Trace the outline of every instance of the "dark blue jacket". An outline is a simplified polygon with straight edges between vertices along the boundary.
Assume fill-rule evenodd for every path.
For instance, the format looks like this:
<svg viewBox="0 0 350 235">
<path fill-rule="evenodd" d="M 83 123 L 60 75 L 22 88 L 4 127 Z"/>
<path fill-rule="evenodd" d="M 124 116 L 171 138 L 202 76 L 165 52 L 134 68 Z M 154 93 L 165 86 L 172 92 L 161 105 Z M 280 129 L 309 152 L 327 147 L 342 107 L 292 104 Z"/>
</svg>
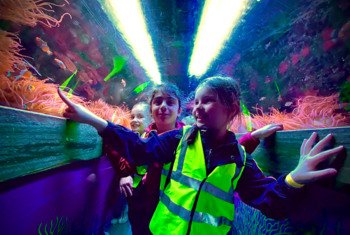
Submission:
<svg viewBox="0 0 350 235">
<path fill-rule="evenodd" d="M 242 201 L 259 210 L 267 216 L 272 218 L 279 219 L 286 218 L 293 208 L 296 202 L 301 190 L 293 188 L 287 185 L 284 180 L 285 176 L 279 177 L 277 181 L 274 177 L 266 177 L 259 168 L 251 156 L 247 154 L 247 158 L 245 167 L 236 189 Z M 143 139 L 130 130 L 121 126 L 108 123 L 107 128 L 100 134 L 103 139 L 104 146 L 112 146 L 131 163 L 137 165 L 146 165 L 155 162 L 166 163 L 173 162 L 175 158 L 175 152 L 183 133 L 183 129 L 173 130 L 159 135 L 151 132 L 149 138 Z M 238 150 L 236 137 L 233 132 L 229 132 L 224 143 L 217 144 L 211 137 L 212 135 L 207 131 L 194 127 L 191 134 L 185 138 L 191 144 L 197 130 L 201 132 L 208 175 L 216 166 L 234 162 L 239 165 L 242 161 Z"/>
</svg>

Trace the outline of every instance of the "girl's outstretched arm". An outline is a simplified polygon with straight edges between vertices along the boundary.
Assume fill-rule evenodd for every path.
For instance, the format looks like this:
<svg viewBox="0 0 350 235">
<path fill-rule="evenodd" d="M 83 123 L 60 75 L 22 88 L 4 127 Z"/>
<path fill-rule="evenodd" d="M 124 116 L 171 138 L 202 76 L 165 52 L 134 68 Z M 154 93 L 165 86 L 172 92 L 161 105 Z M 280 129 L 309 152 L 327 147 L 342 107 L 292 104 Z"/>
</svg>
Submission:
<svg viewBox="0 0 350 235">
<path fill-rule="evenodd" d="M 96 128 L 97 131 L 100 132 L 104 130 L 107 126 L 107 121 L 101 118 L 94 114 L 84 107 L 78 104 L 76 104 L 70 100 L 64 95 L 60 89 L 59 87 L 58 89 L 58 93 L 63 102 L 68 106 L 65 110 L 63 114 L 64 117 L 81 123 L 85 123 L 90 125 Z"/>
<path fill-rule="evenodd" d="M 275 133 L 277 131 L 283 130 L 283 125 L 281 124 L 270 124 L 251 132 L 244 135 L 239 139 L 239 143 L 244 146 L 247 153 L 252 154 L 258 146 L 260 142 L 260 139 L 263 139 L 268 137 Z"/>
<path fill-rule="evenodd" d="M 321 140 L 313 147 L 317 137 L 317 133 L 313 132 L 309 139 L 304 139 L 304 140 L 300 149 L 300 157 L 299 162 L 297 166 L 286 178 L 286 183 L 292 186 L 300 187 L 305 184 L 311 182 L 324 178 L 328 177 L 333 176 L 337 173 L 337 170 L 333 168 L 317 169 L 317 165 L 322 162 L 340 153 L 344 148 L 343 146 L 339 146 L 322 152 L 323 148 L 328 145 L 333 138 L 332 134 L 327 135 L 326 137 Z"/>
<path fill-rule="evenodd" d="M 262 139 L 268 137 L 273 134 L 277 131 L 279 131 L 283 130 L 283 125 L 281 124 L 270 124 L 263 127 L 253 131 L 251 134 L 252 136 L 253 137 L 257 139 Z"/>
<path fill-rule="evenodd" d="M 312 147 L 316 140 L 317 134 L 313 133 L 310 138 L 304 140 L 300 150 L 300 159 L 298 165 L 290 174 L 279 177 L 277 181 L 272 177 L 266 177 L 261 171 L 254 160 L 249 156 L 248 156 L 245 168 L 239 181 L 236 189 L 243 201 L 249 205 L 261 211 L 270 218 L 281 219 L 286 218 L 293 209 L 298 203 L 300 196 L 301 189 L 304 184 L 315 181 L 319 179 L 332 176 L 337 173 L 336 169 L 330 168 L 321 170 L 317 169 L 317 165 L 321 162 L 334 156 L 342 151 L 343 146 L 324 151 L 321 150 L 332 140 L 332 135 L 327 136 Z"/>
<path fill-rule="evenodd" d="M 154 162 L 167 163 L 174 160 L 174 152 L 176 149 L 182 136 L 182 129 L 169 131 L 158 136 L 155 132 L 151 132 L 149 138 L 146 139 L 142 138 L 134 132 L 122 126 L 107 122 L 107 127 L 103 131 L 99 133 L 103 140 L 105 148 L 108 149 L 117 151 L 122 156 L 126 159 L 131 166 L 146 165 Z"/>
</svg>

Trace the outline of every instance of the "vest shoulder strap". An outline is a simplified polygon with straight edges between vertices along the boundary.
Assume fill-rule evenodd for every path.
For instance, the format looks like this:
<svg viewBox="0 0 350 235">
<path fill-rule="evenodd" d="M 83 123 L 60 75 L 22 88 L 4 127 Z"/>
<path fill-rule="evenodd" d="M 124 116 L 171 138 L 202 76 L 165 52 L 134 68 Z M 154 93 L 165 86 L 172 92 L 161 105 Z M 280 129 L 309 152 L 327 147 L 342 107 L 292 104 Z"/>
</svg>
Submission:
<svg viewBox="0 0 350 235">
<path fill-rule="evenodd" d="M 183 141 L 187 141 L 188 137 L 189 137 L 189 133 L 191 133 L 190 129 L 191 130 L 195 129 L 191 126 L 187 125 L 182 128 L 183 130 L 182 140 L 179 142 Z M 175 160 L 171 162 L 170 165 L 166 180 L 165 181 L 163 189 L 165 189 L 167 186 L 169 184 L 172 172 Z M 175 152 L 174 153 L 175 155 Z"/>
<path fill-rule="evenodd" d="M 244 167 L 246 163 L 246 152 L 244 148 L 245 147 L 239 144 L 237 144 L 238 149 L 240 154 L 241 160 L 241 164 L 237 164 L 237 167 L 234 175 L 232 179 L 232 182 L 238 178 L 239 177 L 240 177 L 244 169 Z"/>
</svg>

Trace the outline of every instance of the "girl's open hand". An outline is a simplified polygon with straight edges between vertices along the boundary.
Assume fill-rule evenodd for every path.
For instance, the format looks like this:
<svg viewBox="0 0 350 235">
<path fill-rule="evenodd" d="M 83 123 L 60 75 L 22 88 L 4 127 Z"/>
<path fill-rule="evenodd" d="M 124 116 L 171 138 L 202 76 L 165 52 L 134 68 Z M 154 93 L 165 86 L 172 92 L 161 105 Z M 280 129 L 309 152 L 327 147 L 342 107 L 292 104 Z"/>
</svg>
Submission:
<svg viewBox="0 0 350 235">
<path fill-rule="evenodd" d="M 133 189 L 133 178 L 130 176 L 126 176 L 128 177 L 122 177 L 120 180 L 119 185 L 120 193 L 124 195 L 126 197 L 130 197 L 134 194 L 132 193 Z"/>
<path fill-rule="evenodd" d="M 304 140 L 300 149 L 300 157 L 299 162 L 296 168 L 291 172 L 291 176 L 294 181 L 300 184 L 304 184 L 335 175 L 337 172 L 337 170 L 333 168 L 329 168 L 318 170 L 317 165 L 322 162 L 341 152 L 343 150 L 343 146 L 339 146 L 325 151 L 322 151 L 325 146 L 330 142 L 332 138 L 331 133 L 317 143 L 314 147 L 312 147 L 315 142 L 318 134 L 314 132 L 309 139 L 304 139 Z"/>
<path fill-rule="evenodd" d="M 252 137 L 256 138 L 257 139 L 262 139 L 267 137 L 273 134 L 277 131 L 283 130 L 283 125 L 281 124 L 271 124 L 267 125 L 254 131 L 251 133 Z"/>
</svg>

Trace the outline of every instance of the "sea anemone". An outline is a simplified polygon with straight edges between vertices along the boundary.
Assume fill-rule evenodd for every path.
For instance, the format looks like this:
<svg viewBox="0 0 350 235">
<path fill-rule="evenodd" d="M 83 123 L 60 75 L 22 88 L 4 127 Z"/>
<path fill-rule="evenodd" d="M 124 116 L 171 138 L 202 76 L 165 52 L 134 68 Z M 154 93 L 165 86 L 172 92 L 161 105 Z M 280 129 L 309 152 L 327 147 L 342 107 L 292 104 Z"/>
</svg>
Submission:
<svg viewBox="0 0 350 235">
<path fill-rule="evenodd" d="M 23 63 L 23 58 L 24 56 L 20 54 L 22 47 L 20 43 L 20 40 L 17 35 L 13 33 L 0 30 L 0 45 L 1 43 L 0 52 L 0 61 L 1 59 L 0 68 L 0 74 L 4 74 L 8 72 L 14 72 L 13 67 L 14 64 L 19 64 Z"/>
<path fill-rule="evenodd" d="M 106 103 L 103 100 L 99 99 L 101 100 L 90 102 L 85 106 L 89 109 L 89 110 L 97 115 L 102 118 L 111 122 L 130 128 L 130 112 L 126 107 L 122 106 L 123 107 L 116 106 L 112 106 Z"/>
<path fill-rule="evenodd" d="M 54 27 L 59 26 L 63 19 L 65 15 L 69 15 L 71 17 L 69 13 L 65 13 L 61 16 L 59 20 L 47 14 L 54 11 L 53 6 L 63 7 L 65 4 L 58 5 L 56 4 L 41 0 L 0 0 L 0 19 L 8 20 L 21 25 L 25 25 L 33 27 L 39 22 L 43 24 L 48 27 Z M 64 1 L 67 3 L 69 1 Z"/>
<path fill-rule="evenodd" d="M 269 124 L 275 123 L 279 123 L 283 124 L 285 130 L 293 130 L 317 128 L 324 128 L 345 126 L 350 124 L 350 119 L 348 115 L 336 112 L 339 107 L 338 101 L 339 99 L 339 94 L 334 94 L 326 97 L 320 96 L 306 96 L 297 100 L 295 109 L 290 113 L 282 112 L 275 108 L 270 108 L 270 113 L 265 114 L 261 108 L 256 108 L 259 114 L 253 115 L 249 118 L 254 129 L 257 129 Z M 241 120 L 246 120 L 246 117 L 240 116 L 234 120 L 230 128 L 233 132 L 245 132 L 247 128 L 247 124 Z"/>
<path fill-rule="evenodd" d="M 58 84 L 47 83 L 47 80 L 40 80 L 35 77 L 28 79 L 19 79 L 9 78 L 3 75 L 0 75 L 0 102 L 4 105 L 20 109 L 62 117 L 66 106 L 57 94 Z M 80 97 L 75 95 L 71 95 L 64 92 L 75 103 L 82 105 L 98 116 L 114 123 L 122 125 L 126 127 L 130 127 L 130 111 L 125 107 L 112 106 L 101 100 L 93 102 L 86 102 Z"/>
</svg>

